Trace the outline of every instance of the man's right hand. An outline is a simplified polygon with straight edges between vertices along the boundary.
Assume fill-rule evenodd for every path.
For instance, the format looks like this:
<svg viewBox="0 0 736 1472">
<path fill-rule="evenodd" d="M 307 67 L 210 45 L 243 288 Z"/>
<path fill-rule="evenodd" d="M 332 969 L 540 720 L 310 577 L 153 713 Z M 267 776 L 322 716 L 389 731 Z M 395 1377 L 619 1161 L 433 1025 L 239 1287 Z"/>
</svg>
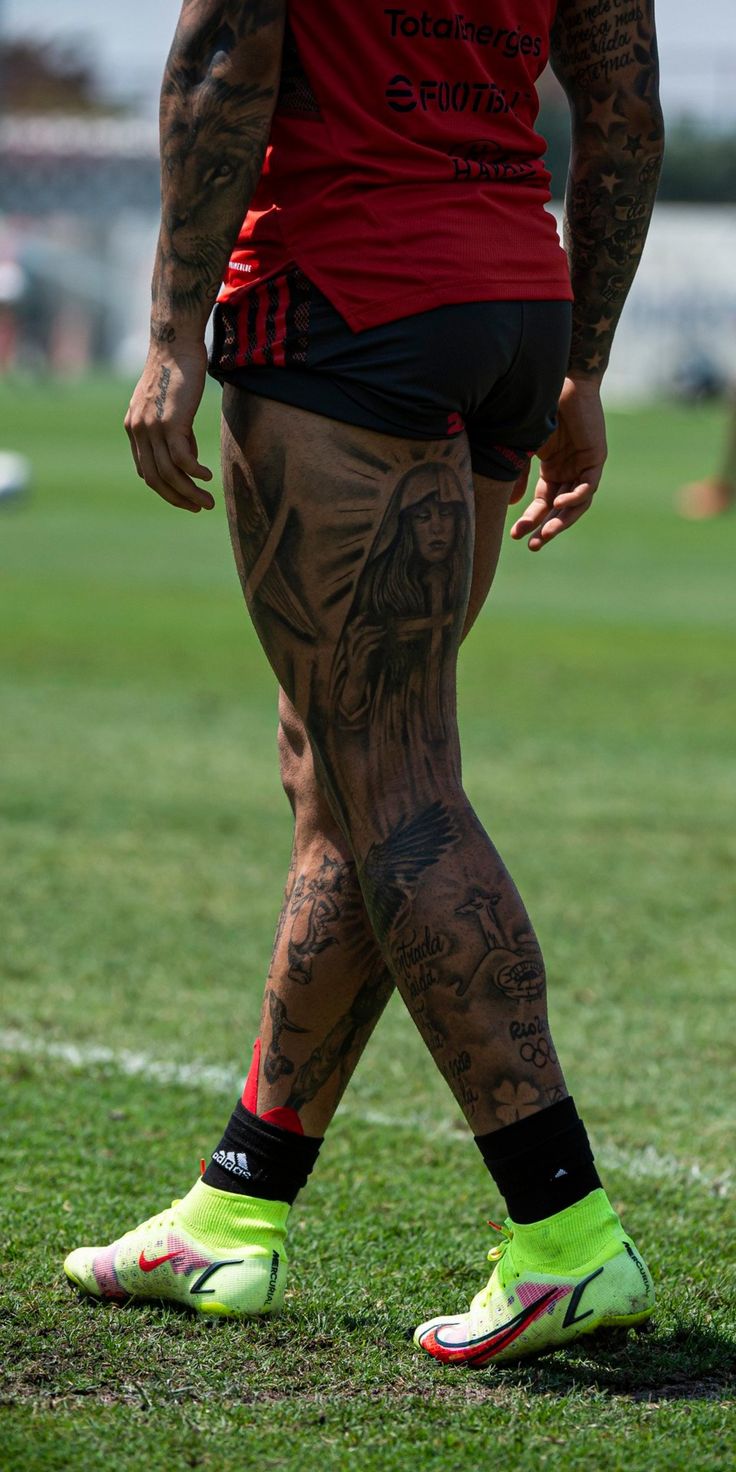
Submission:
<svg viewBox="0 0 736 1472">
<path fill-rule="evenodd" d="M 197 486 L 193 477 L 207 481 L 213 479 L 211 470 L 199 463 L 197 444 L 192 424 L 203 394 L 206 379 L 207 355 L 205 343 L 194 342 L 185 346 L 152 343 L 142 375 L 132 397 L 124 422 L 137 472 L 154 491 L 171 504 L 191 512 L 214 508 L 215 503 L 210 493 Z"/>
<path fill-rule="evenodd" d="M 512 527 L 510 535 L 517 541 L 529 537 L 529 550 L 537 551 L 575 523 L 589 508 L 600 483 L 607 454 L 605 422 L 600 396 L 600 383 L 595 379 L 567 377 L 559 400 L 557 429 L 537 453 L 541 462 L 540 473 L 532 501 Z M 522 482 L 512 500 L 521 499 L 527 486 Z"/>
</svg>

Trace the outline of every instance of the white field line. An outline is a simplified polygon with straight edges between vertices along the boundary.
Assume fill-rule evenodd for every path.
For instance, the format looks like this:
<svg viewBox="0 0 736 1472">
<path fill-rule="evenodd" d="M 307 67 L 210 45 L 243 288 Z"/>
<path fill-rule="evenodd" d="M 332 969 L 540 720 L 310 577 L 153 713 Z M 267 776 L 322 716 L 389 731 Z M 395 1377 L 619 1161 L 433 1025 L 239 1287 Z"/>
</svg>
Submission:
<svg viewBox="0 0 736 1472">
<path fill-rule="evenodd" d="M 156 1059 L 145 1053 L 55 1041 L 27 1035 L 15 1030 L 0 1030 L 0 1052 L 15 1057 L 47 1058 L 81 1071 L 99 1067 L 126 1077 L 138 1077 L 158 1085 L 199 1090 L 227 1100 L 242 1088 L 242 1072 L 230 1067 Z M 599 1155 L 604 1166 L 622 1170 L 632 1179 L 684 1181 L 721 1196 L 730 1194 L 731 1170 L 716 1177 L 704 1171 L 697 1162 L 686 1162 L 647 1146 L 639 1150 L 627 1150 L 610 1141 L 601 1144 Z M 420 1116 L 411 1114 L 395 1115 L 348 1103 L 340 1106 L 339 1113 L 344 1118 L 359 1118 L 367 1124 L 421 1135 L 425 1138 L 459 1142 L 467 1142 L 466 1132 L 451 1121 L 427 1124 Z"/>
</svg>

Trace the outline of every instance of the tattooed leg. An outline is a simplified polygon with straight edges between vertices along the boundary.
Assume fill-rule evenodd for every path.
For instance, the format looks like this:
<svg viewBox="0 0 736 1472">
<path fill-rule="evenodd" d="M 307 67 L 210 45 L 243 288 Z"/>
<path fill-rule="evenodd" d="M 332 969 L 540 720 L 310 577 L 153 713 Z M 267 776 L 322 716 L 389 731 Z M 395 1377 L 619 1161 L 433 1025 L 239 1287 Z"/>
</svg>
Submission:
<svg viewBox="0 0 736 1472">
<path fill-rule="evenodd" d="M 259 1114 L 284 1105 L 296 1110 L 306 1134 L 323 1135 L 395 984 L 371 929 L 350 848 L 333 815 L 315 765 L 304 724 L 284 692 L 280 694 L 279 750 L 282 781 L 295 817 L 294 849 L 290 874 L 275 943 L 262 1015 L 257 1104 Z M 468 631 L 486 599 L 497 564 L 509 493 L 509 487 L 476 476 L 474 485 L 477 511 L 472 583 L 464 634 Z M 274 1020 L 274 1008 L 278 1019 L 299 1018 L 303 1026 Z M 289 1030 L 288 1047 L 280 1043 L 283 1026 Z"/>
<path fill-rule="evenodd" d="M 225 396 L 224 469 L 233 542 L 248 605 L 271 664 L 307 729 L 329 800 L 353 857 L 374 935 L 408 1006 L 476 1133 L 488 1132 L 566 1095 L 547 1023 L 543 960 L 519 895 L 462 791 L 455 709 L 455 664 L 467 608 L 473 540 L 473 499 L 466 444 L 402 442 L 228 389 Z M 289 1039 L 294 1095 L 307 1059 Z M 309 880 L 296 896 L 297 878 L 289 905 L 299 913 Z M 288 1010 L 291 1022 L 308 1027 L 304 1013 Z M 303 925 L 299 933 L 302 948 L 310 931 Z M 305 962 L 301 949 L 293 975 Z"/>
<path fill-rule="evenodd" d="M 305 1134 L 322 1137 L 394 986 L 373 934 L 364 906 L 351 850 L 334 817 L 315 770 L 314 760 L 304 725 L 283 691 L 280 698 L 279 746 L 282 781 L 294 811 L 295 825 L 292 863 L 273 950 L 261 1021 L 256 1107 L 259 1115 L 278 1107 L 296 1110 Z"/>
</svg>

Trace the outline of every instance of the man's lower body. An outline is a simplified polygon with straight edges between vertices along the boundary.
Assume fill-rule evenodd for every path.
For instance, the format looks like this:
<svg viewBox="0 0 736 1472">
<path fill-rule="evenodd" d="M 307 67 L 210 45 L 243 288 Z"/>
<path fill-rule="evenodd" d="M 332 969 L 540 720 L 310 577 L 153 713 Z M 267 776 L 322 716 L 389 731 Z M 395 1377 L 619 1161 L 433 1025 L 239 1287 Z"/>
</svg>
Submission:
<svg viewBox="0 0 736 1472">
<path fill-rule="evenodd" d="M 312 1168 L 340 1097 L 395 986 L 458 1102 L 509 1211 L 491 1278 L 466 1313 L 435 1318 L 417 1329 L 416 1342 L 439 1361 L 481 1365 L 562 1344 L 596 1328 L 636 1324 L 652 1313 L 652 1280 L 604 1194 L 550 1035 L 543 959 L 520 895 L 462 789 L 455 701 L 456 654 L 493 581 L 510 493 L 524 460 L 549 434 L 567 357 L 567 309 L 561 304 L 475 304 L 474 313 L 448 307 L 381 331 L 369 342 L 329 343 L 340 326 L 314 297 L 311 305 L 328 344 L 321 364 L 281 371 L 258 359 L 258 319 L 230 324 L 226 351 L 257 362 L 231 366 L 224 399 L 223 468 L 232 541 L 248 608 L 280 687 L 281 775 L 295 815 L 294 848 L 251 1067 L 243 1093 L 205 1172 L 183 1201 L 106 1248 L 77 1249 L 65 1263 L 71 1281 L 100 1297 L 167 1297 L 208 1313 L 258 1315 L 279 1308 L 285 1284 L 285 1233 L 289 1209 Z M 286 319 L 272 289 L 263 322 Z M 441 375 L 462 385 L 456 399 L 442 400 Z M 397 432 L 402 418 L 415 427 L 409 435 Z"/>
</svg>

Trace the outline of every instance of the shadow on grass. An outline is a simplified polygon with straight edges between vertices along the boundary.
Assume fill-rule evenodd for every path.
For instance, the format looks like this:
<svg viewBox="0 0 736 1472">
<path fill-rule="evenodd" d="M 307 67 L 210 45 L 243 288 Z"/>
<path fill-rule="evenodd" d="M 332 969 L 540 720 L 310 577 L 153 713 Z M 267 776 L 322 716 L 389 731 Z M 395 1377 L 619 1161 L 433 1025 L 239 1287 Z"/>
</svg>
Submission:
<svg viewBox="0 0 736 1472">
<path fill-rule="evenodd" d="M 736 1338 L 714 1328 L 705 1328 L 692 1323 L 659 1334 L 653 1325 L 644 1325 L 635 1330 L 615 1330 L 584 1337 L 566 1349 L 476 1371 L 460 1367 L 443 1366 L 441 1372 L 456 1389 L 460 1376 L 483 1395 L 483 1390 L 519 1389 L 531 1394 L 562 1397 L 584 1388 L 635 1401 L 651 1402 L 677 1399 L 720 1400 L 732 1398 L 736 1392 Z M 378 1316 L 368 1312 L 358 1316 L 342 1314 L 339 1322 L 349 1332 L 379 1330 Z M 406 1339 L 411 1340 L 413 1330 L 406 1329 Z M 385 1321 L 379 1326 L 386 1331 Z"/>
<path fill-rule="evenodd" d="M 362 1357 L 382 1349 L 395 1365 L 396 1326 L 390 1313 L 375 1311 L 303 1316 L 289 1312 L 271 1321 L 241 1321 L 192 1315 L 179 1305 L 131 1299 L 123 1309 L 91 1299 L 92 1315 L 130 1315 L 130 1326 L 180 1339 L 182 1334 L 202 1351 L 213 1333 L 219 1336 L 217 1380 L 219 1396 L 227 1395 L 241 1355 L 247 1346 L 257 1384 L 247 1385 L 237 1379 L 237 1397 L 248 1404 L 266 1400 L 309 1399 L 326 1394 L 336 1400 L 362 1393 L 366 1373 L 371 1394 L 376 1397 L 438 1399 L 486 1402 L 518 1393 L 560 1400 L 585 1390 L 616 1399 L 654 1404 L 669 1401 L 721 1402 L 732 1399 L 736 1390 L 736 1338 L 720 1329 L 685 1323 L 660 1333 L 655 1328 L 601 1333 L 550 1354 L 475 1371 L 460 1367 L 432 1366 L 425 1356 L 411 1352 L 411 1363 L 406 1363 L 390 1387 L 364 1365 Z M 188 1371 L 197 1388 L 187 1387 L 195 1400 L 206 1394 L 213 1365 L 196 1362 Z M 325 1377 L 304 1385 L 303 1364 L 317 1355 Z M 128 1399 L 131 1386 L 111 1386 L 109 1399 Z M 40 1387 L 28 1384 L 25 1392 L 31 1399 Z M 162 1391 L 159 1385 L 149 1387 L 155 1398 Z M 136 1394 L 145 1395 L 137 1375 Z M 45 1360 L 43 1378 L 47 1381 L 49 1365 Z M 341 1371 L 333 1384 L 337 1359 Z"/>
<path fill-rule="evenodd" d="M 514 1373 L 516 1384 L 523 1378 L 526 1390 L 552 1396 L 565 1396 L 575 1390 L 590 1388 L 611 1396 L 652 1403 L 669 1400 L 721 1400 L 732 1397 L 736 1389 L 736 1341 L 719 1332 L 684 1326 L 661 1336 L 652 1331 L 617 1341 L 603 1335 L 578 1344 L 548 1360 L 529 1361 Z"/>
</svg>

